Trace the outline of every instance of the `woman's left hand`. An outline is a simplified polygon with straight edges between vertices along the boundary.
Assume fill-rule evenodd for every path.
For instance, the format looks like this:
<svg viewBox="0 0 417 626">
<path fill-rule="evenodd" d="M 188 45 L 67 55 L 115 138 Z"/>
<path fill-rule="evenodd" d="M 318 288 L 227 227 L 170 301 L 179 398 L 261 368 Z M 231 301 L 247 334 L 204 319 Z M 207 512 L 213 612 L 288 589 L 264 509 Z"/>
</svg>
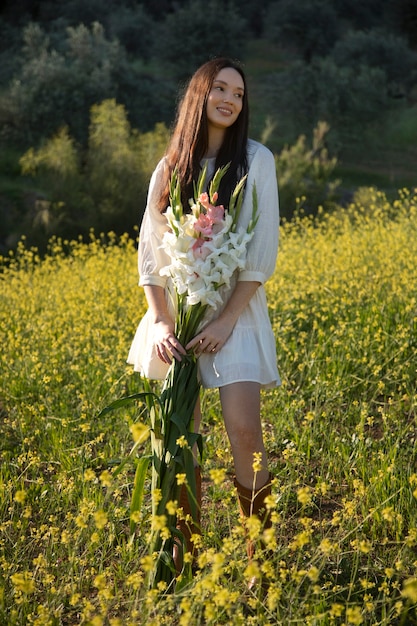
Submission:
<svg viewBox="0 0 417 626">
<path fill-rule="evenodd" d="M 250 300 L 258 288 L 260 283 L 256 281 L 238 281 L 227 304 L 219 317 L 211 322 L 202 330 L 185 346 L 186 350 L 194 348 L 194 353 L 198 356 L 203 353 L 217 353 L 223 346 L 231 334 L 239 316 L 248 304 Z"/>
<path fill-rule="evenodd" d="M 223 346 L 232 332 L 234 324 L 223 319 L 219 318 L 211 322 L 198 333 L 186 346 L 186 350 L 194 349 L 194 353 L 199 356 L 203 353 L 217 353 Z"/>
</svg>

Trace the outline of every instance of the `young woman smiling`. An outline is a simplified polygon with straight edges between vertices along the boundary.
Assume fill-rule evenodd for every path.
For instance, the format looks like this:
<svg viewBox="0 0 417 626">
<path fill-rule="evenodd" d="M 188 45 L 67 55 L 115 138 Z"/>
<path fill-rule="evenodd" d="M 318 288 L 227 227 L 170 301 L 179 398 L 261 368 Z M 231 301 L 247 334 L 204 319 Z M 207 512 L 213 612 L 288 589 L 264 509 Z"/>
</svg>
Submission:
<svg viewBox="0 0 417 626">
<path fill-rule="evenodd" d="M 228 59 L 222 58 L 209 61 L 199 68 L 192 77 L 179 105 L 175 126 L 165 155 L 156 167 L 150 182 L 147 205 L 141 227 L 139 243 L 139 283 L 144 289 L 148 304 L 148 310 L 137 331 L 128 358 L 135 368 L 148 378 L 163 379 L 172 358 L 179 359 L 189 350 L 194 350 L 199 358 L 199 372 L 203 388 L 219 388 L 223 417 L 233 456 L 236 486 L 242 515 L 257 514 L 265 527 L 270 526 L 270 516 L 264 500 L 271 492 L 271 481 L 261 424 L 261 389 L 274 387 L 280 384 L 276 361 L 275 341 L 268 314 L 264 284 L 274 271 L 278 246 L 279 216 L 277 183 L 274 157 L 266 147 L 248 137 L 249 111 L 246 78 L 240 65 Z M 186 346 L 182 346 L 174 334 L 174 320 L 170 294 L 172 287 L 167 279 L 159 274 L 159 270 L 171 262 L 161 247 L 162 236 L 168 227 L 164 213 L 169 203 L 169 181 L 175 167 L 180 180 L 184 207 L 193 195 L 193 181 L 197 180 L 202 167 L 207 164 L 209 181 L 217 168 L 231 164 L 220 184 L 218 202 L 227 208 L 231 192 L 243 175 L 247 175 L 245 195 L 238 223 L 246 228 L 252 215 L 252 188 L 256 185 L 258 204 L 258 219 L 253 237 L 248 246 L 245 267 L 234 275 L 230 286 L 221 290 L 223 305 L 207 318 L 202 329 Z M 178 522 L 189 549 L 195 556 L 195 537 L 200 531 L 200 517 L 189 524 L 185 519 Z M 190 511 L 186 488 L 181 491 L 180 505 L 186 514 Z M 182 570 L 182 553 L 179 545 L 175 557 L 177 572 Z M 195 429 L 199 429 L 201 418 L 199 402 L 195 410 Z M 201 504 L 201 475 L 196 461 L 196 472 Z M 248 541 L 248 557 L 254 554 L 254 545 Z"/>
</svg>

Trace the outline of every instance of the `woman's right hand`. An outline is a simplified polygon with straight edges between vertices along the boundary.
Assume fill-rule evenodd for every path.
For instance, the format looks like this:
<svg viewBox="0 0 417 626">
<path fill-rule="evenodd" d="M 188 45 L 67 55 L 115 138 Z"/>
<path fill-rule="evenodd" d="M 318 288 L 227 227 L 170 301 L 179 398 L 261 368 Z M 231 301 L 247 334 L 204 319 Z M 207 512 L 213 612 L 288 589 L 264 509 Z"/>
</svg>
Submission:
<svg viewBox="0 0 417 626">
<path fill-rule="evenodd" d="M 155 321 L 154 332 L 154 344 L 158 357 L 165 363 L 170 364 L 173 357 L 179 361 L 181 361 L 182 355 L 186 354 L 185 350 L 174 334 L 173 330 L 174 330 L 173 324 L 169 321 L 159 320 Z"/>
<path fill-rule="evenodd" d="M 146 297 L 149 307 L 150 314 L 154 324 L 153 333 L 153 341 L 157 355 L 165 363 L 170 364 L 173 357 L 181 362 L 181 356 L 186 354 L 185 350 L 174 334 L 174 323 L 167 310 L 165 292 L 162 287 L 154 285 L 145 285 L 144 288 Z"/>
</svg>

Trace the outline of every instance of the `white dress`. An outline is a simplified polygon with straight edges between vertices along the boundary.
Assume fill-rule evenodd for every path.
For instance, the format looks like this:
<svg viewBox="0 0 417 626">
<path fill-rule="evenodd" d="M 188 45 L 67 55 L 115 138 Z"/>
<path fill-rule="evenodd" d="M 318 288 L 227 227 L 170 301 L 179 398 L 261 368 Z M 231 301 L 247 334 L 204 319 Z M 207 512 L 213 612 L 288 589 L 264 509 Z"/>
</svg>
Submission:
<svg viewBox="0 0 417 626">
<path fill-rule="evenodd" d="M 255 182 L 258 201 L 258 219 L 253 237 L 248 245 L 245 269 L 236 272 L 230 288 L 223 291 L 222 297 L 225 304 L 237 281 L 257 281 L 261 284 L 238 319 L 231 335 L 218 353 L 202 354 L 199 358 L 199 373 L 202 385 L 206 388 L 221 387 L 235 382 L 250 381 L 260 383 L 262 388 L 271 388 L 280 384 L 276 361 L 276 345 L 268 313 L 264 284 L 275 269 L 278 244 L 279 222 L 279 206 L 275 164 L 273 154 L 262 144 L 249 139 L 247 148 L 249 169 L 244 200 L 238 222 L 246 229 L 252 216 L 252 189 Z M 161 160 L 154 172 L 150 181 L 147 204 L 140 231 L 138 257 L 139 285 L 157 285 L 165 288 L 169 313 L 174 316 L 171 293 L 173 288 L 169 278 L 160 275 L 158 270 L 169 264 L 169 258 L 161 247 L 161 238 L 168 227 L 166 217 L 158 210 L 156 200 L 159 196 L 160 174 L 165 163 Z M 153 326 L 147 312 L 139 324 L 126 361 L 143 375 L 151 379 L 164 379 L 169 367 L 157 357 L 153 339 Z M 208 162 L 210 176 L 214 168 L 214 159 Z M 211 318 L 218 316 L 222 307 L 211 313 Z"/>
</svg>

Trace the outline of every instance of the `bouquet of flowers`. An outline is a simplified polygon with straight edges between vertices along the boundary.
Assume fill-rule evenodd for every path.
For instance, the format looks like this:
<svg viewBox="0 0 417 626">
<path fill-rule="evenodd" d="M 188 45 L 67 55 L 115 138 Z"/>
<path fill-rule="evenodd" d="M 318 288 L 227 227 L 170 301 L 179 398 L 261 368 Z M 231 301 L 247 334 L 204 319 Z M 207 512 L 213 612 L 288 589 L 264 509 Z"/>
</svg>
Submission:
<svg viewBox="0 0 417 626">
<path fill-rule="evenodd" d="M 185 211 L 181 201 L 180 181 L 174 169 L 170 184 L 170 205 L 166 212 L 169 229 L 164 235 L 162 244 L 172 262 L 161 270 L 161 274 L 169 276 L 174 286 L 176 301 L 175 334 L 183 347 L 194 337 L 202 326 L 208 309 L 216 309 L 222 302 L 219 292 L 220 286 L 229 285 L 233 272 L 244 266 L 247 246 L 253 235 L 257 219 L 257 199 L 255 186 L 252 193 L 253 203 L 252 219 L 246 229 L 239 228 L 238 221 L 241 209 L 246 176 L 240 180 L 231 195 L 228 210 L 217 204 L 219 184 L 229 165 L 217 170 L 206 193 L 206 166 L 194 186 L 194 199 L 190 199 L 190 212 Z M 174 543 L 183 539 L 176 527 L 176 513 L 181 483 L 187 485 L 192 518 L 197 519 L 196 483 L 192 448 L 196 443 L 202 453 L 201 436 L 193 432 L 193 415 L 200 389 L 197 358 L 192 350 L 179 361 L 173 359 L 166 376 L 160 396 L 152 392 L 148 381 L 144 381 L 146 390 L 115 402 L 104 410 L 111 410 L 133 400 L 144 399 L 149 410 L 152 453 L 150 459 L 152 463 L 152 524 L 150 542 L 149 586 L 163 591 L 170 588 L 176 574 L 173 559 Z M 137 511 L 142 502 L 148 460 L 143 458 L 138 461 L 131 507 L 131 515 Z"/>
<path fill-rule="evenodd" d="M 244 266 L 246 254 L 246 246 L 252 237 L 256 221 L 256 189 L 253 190 L 254 205 L 252 219 L 246 231 L 238 228 L 238 220 L 241 208 L 246 177 L 240 180 L 232 194 L 227 212 L 222 205 L 216 205 L 218 197 L 218 187 L 229 166 L 225 166 L 217 171 L 210 184 L 208 193 L 203 191 L 206 178 L 206 166 L 202 171 L 194 188 L 195 200 L 191 200 L 191 213 L 185 213 L 181 201 L 180 185 L 175 170 L 171 179 L 170 196 L 171 203 L 167 210 L 166 214 L 170 229 L 164 236 L 163 246 L 172 260 L 170 264 L 161 270 L 161 274 L 171 276 L 176 290 L 180 307 L 187 310 L 197 305 L 201 307 L 209 306 L 215 309 L 222 301 L 218 291 L 221 286 L 230 284 L 230 279 L 235 270 Z"/>
</svg>

